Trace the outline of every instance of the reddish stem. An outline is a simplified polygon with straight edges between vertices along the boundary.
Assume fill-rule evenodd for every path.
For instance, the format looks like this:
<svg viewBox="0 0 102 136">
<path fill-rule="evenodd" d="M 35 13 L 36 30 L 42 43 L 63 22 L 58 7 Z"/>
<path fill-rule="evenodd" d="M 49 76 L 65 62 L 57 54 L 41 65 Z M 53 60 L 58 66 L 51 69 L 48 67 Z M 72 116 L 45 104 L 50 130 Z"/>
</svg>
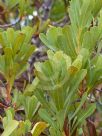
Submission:
<svg viewBox="0 0 102 136">
<path fill-rule="evenodd" d="M 64 122 L 64 124 L 63 128 L 66 136 L 70 136 L 69 132 L 68 119 L 67 117 Z"/>
<path fill-rule="evenodd" d="M 0 108 L 9 108 L 7 106 L 1 103 L 0 104 Z"/>
<path fill-rule="evenodd" d="M 7 93 L 6 101 L 8 105 L 11 101 L 11 94 L 10 96 L 11 90 L 10 83 L 8 82 L 6 86 L 6 95 Z"/>
<path fill-rule="evenodd" d="M 94 124 L 91 120 L 87 119 L 87 126 L 89 131 L 89 135 L 92 136 L 97 136 L 96 129 Z"/>
</svg>

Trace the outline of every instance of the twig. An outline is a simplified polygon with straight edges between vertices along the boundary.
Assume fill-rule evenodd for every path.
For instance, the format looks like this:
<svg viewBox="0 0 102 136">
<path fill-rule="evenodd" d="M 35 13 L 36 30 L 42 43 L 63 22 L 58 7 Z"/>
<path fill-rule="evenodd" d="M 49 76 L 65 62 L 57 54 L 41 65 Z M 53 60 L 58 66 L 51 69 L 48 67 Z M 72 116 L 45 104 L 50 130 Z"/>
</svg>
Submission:
<svg viewBox="0 0 102 136">
<path fill-rule="evenodd" d="M 96 87 L 96 91 L 101 92 L 102 92 L 102 90 L 101 89 L 97 89 Z"/>
<path fill-rule="evenodd" d="M 7 106 L 1 103 L 0 104 L 0 108 L 9 108 Z"/>
<path fill-rule="evenodd" d="M 5 29 L 9 27 L 13 27 L 22 20 L 20 19 L 22 18 L 18 18 L 15 23 L 9 24 L 0 25 L 0 28 Z"/>
<path fill-rule="evenodd" d="M 49 19 L 48 18 L 49 14 L 52 4 L 52 0 L 47 0 L 43 5 L 44 13 L 43 20 Z"/>
</svg>

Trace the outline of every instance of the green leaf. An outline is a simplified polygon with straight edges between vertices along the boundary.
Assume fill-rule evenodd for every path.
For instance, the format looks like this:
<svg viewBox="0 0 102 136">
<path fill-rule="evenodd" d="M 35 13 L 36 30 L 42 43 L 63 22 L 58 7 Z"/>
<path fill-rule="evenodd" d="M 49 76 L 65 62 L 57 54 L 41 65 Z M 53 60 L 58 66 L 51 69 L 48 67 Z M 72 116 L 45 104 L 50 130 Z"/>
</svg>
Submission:
<svg viewBox="0 0 102 136">
<path fill-rule="evenodd" d="M 13 53 L 11 48 L 7 47 L 7 49 L 6 47 L 4 51 L 5 55 L 5 69 L 6 71 L 5 76 L 8 80 L 10 76 L 11 78 L 13 67 Z"/>
<path fill-rule="evenodd" d="M 6 74 L 5 69 L 6 71 L 5 66 L 5 56 L 3 55 L 4 56 L 0 56 L 0 72 L 5 78 L 5 72 Z"/>
<path fill-rule="evenodd" d="M 87 84 L 89 93 L 96 85 L 97 85 L 102 82 L 102 55 L 97 55 L 99 56 L 94 57 L 94 59 L 90 61 L 89 65 L 88 63 L 88 69 L 87 67 L 88 71 L 88 77 Z"/>
<path fill-rule="evenodd" d="M 38 99 L 43 106 L 48 109 L 48 112 L 49 110 L 52 114 L 53 110 L 49 104 L 46 100 L 45 96 L 44 95 L 44 91 L 41 89 L 36 89 L 35 94 Z"/>
<path fill-rule="evenodd" d="M 15 33 L 13 28 L 8 28 L 6 32 L 7 37 L 8 45 L 11 47 L 14 43 L 15 34 L 13 33 Z"/>
<path fill-rule="evenodd" d="M 78 89 L 79 85 L 81 82 L 85 77 L 87 73 L 87 70 L 85 69 L 83 69 L 81 70 L 74 75 L 74 78 L 73 75 L 70 79 L 70 83 L 69 81 L 70 86 L 69 90 L 71 91 L 69 93 L 68 91 L 67 97 L 65 101 L 64 108 L 65 106 L 68 111 L 67 107 L 71 108 L 69 106 L 71 102 L 71 100 L 73 96 L 76 92 Z"/>
<path fill-rule="evenodd" d="M 5 111 L 6 113 L 6 115 L 3 119 L 3 125 L 4 129 L 5 129 L 10 121 L 14 119 L 14 115 L 15 113 L 13 108 L 9 108 Z"/>
<path fill-rule="evenodd" d="M 21 33 L 20 34 L 19 33 L 15 39 L 15 43 L 13 48 L 14 52 L 14 55 L 16 55 L 16 53 L 20 50 L 21 46 L 22 45 L 25 38 L 25 34 Z"/>
<path fill-rule="evenodd" d="M 70 5 L 69 14 L 71 21 L 71 25 L 74 27 L 72 28 L 76 30 L 75 31 L 80 28 L 82 28 L 86 26 L 86 27 L 90 27 L 89 26 L 92 20 L 92 13 L 91 13 L 94 7 L 94 0 L 71 0 Z"/>
<path fill-rule="evenodd" d="M 1 136 L 10 136 L 14 130 L 18 127 L 19 123 L 19 122 L 15 120 L 11 120 L 11 122 L 10 120 L 6 127 L 4 131 Z"/>
<path fill-rule="evenodd" d="M 79 104 L 79 105 L 73 114 L 70 119 L 70 121 L 74 118 L 81 109 L 83 105 L 87 99 L 87 93 L 86 91 L 83 95 L 83 96 L 80 103 Z"/>
<path fill-rule="evenodd" d="M 39 115 L 42 119 L 48 123 L 50 123 L 48 124 L 56 128 L 56 125 L 55 127 L 54 122 L 48 112 L 44 109 L 40 109 L 39 111 Z"/>
<path fill-rule="evenodd" d="M 53 0 L 53 4 L 52 7 L 50 11 L 50 19 L 53 21 L 58 21 L 64 17 L 66 13 L 65 14 L 65 10 L 66 12 L 64 2 L 61 0 L 56 0 L 54 2 Z M 59 5 L 60 5 L 60 6 L 59 7 Z"/>
<path fill-rule="evenodd" d="M 101 9 L 102 7 L 102 0 L 95 0 L 95 6 L 94 4 L 93 14 L 95 18 Z"/>
<path fill-rule="evenodd" d="M 34 126 L 32 130 L 31 129 L 32 136 L 38 136 L 49 126 L 44 122 L 37 122 Z"/>
<path fill-rule="evenodd" d="M 85 68 L 86 65 L 90 55 L 89 52 L 89 50 L 85 48 L 82 48 L 80 51 L 80 55 L 81 55 L 83 59 L 82 60 L 82 68 Z"/>
<path fill-rule="evenodd" d="M 80 111 L 82 112 L 79 112 L 78 117 L 78 119 L 72 130 L 72 133 L 74 131 L 77 126 L 81 123 L 81 125 L 84 123 L 85 119 L 89 117 L 95 110 L 96 108 L 96 104 L 91 104 L 87 107 L 88 108 L 84 110 L 84 109 Z"/>
<path fill-rule="evenodd" d="M 67 55 L 70 55 L 72 59 L 74 58 L 75 59 L 77 54 L 76 53 L 76 45 L 73 40 L 73 35 L 71 31 L 72 31 L 71 28 L 71 26 L 67 25 L 65 26 L 64 26 L 62 30 L 63 32 L 63 34 L 65 38 L 67 41 L 67 45 L 66 46 L 67 50 L 65 51 L 67 51 Z M 65 46 L 65 45 L 64 44 L 64 46 Z"/>
<path fill-rule="evenodd" d="M 50 43 L 49 42 L 46 37 L 45 34 L 41 33 L 40 34 L 39 36 L 41 40 L 46 46 L 50 47 L 48 46 L 52 46 L 48 44 Z"/>
<path fill-rule="evenodd" d="M 85 32 L 84 36 L 83 37 L 83 47 L 89 50 L 90 55 L 91 54 L 98 41 L 100 41 L 102 34 L 102 27 L 100 26 L 94 26 L 96 27 L 92 27 L 90 30 L 90 31 Z M 94 34 L 95 34 L 95 35 L 94 36 Z"/>
<path fill-rule="evenodd" d="M 36 88 L 39 82 L 38 78 L 36 77 L 32 82 L 32 83 L 27 85 L 24 91 L 24 95 L 27 96 L 32 95 Z"/>
<path fill-rule="evenodd" d="M 58 50 L 59 50 L 60 47 L 59 46 L 57 43 L 57 36 L 62 34 L 62 29 L 60 27 L 56 28 L 57 27 L 52 27 L 48 29 L 46 36 L 44 34 L 40 34 L 40 38 L 45 45 L 49 48 L 55 51 Z"/>
<path fill-rule="evenodd" d="M 24 120 L 26 121 L 20 121 L 19 123 L 19 127 L 18 125 L 17 130 L 16 128 L 10 136 L 17 136 L 26 135 L 26 133 L 30 132 L 31 126 L 31 122 L 28 120 Z"/>
<path fill-rule="evenodd" d="M 2 47 L 5 47 L 5 44 L 3 38 L 2 32 L 0 32 L 0 45 L 1 43 Z"/>
<path fill-rule="evenodd" d="M 27 119 L 31 120 L 34 116 L 34 115 L 36 112 L 39 106 L 39 103 L 36 97 L 35 96 L 29 97 L 31 96 L 23 96 L 22 103 L 24 107 L 26 116 L 26 120 Z"/>
<path fill-rule="evenodd" d="M 72 64 L 72 66 L 78 69 L 79 71 L 81 69 L 82 65 L 83 56 L 82 55 L 78 55 L 77 57 Z"/>
</svg>

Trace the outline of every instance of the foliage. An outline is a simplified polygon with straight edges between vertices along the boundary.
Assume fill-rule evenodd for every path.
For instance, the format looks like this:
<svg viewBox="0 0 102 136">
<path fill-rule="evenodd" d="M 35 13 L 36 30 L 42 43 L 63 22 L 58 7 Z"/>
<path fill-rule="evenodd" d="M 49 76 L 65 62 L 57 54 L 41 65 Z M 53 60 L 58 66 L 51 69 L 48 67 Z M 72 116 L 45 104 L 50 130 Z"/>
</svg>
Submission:
<svg viewBox="0 0 102 136">
<path fill-rule="evenodd" d="M 46 136 L 77 136 L 81 135 L 90 136 L 96 136 L 102 134 L 100 131 L 101 125 L 97 126 L 95 122 L 97 114 L 101 116 L 102 112 L 101 106 L 102 106 L 100 91 L 102 80 L 102 40 L 102 0 L 55 0 L 51 1 L 39 0 L 4 0 L 6 1 L 0 0 L 0 71 L 0 90 L 2 90 L 0 100 L 0 131 L 2 128 L 2 132 L 1 136 L 39 136 L 43 134 Z M 43 54 L 44 59 L 40 60 L 39 56 Z M 42 46 L 42 42 L 46 47 Z"/>
<path fill-rule="evenodd" d="M 54 54 L 52 51 L 48 51 L 48 60 L 43 63 L 39 63 L 39 62 L 35 64 L 36 71 L 36 75 L 38 79 L 38 84 L 37 88 L 36 95 L 44 107 L 46 109 L 41 109 L 39 110 L 39 114 L 41 117 L 43 119 L 48 122 L 51 126 L 53 130 L 52 129 L 51 135 L 62 135 L 63 131 L 63 129 L 64 121 L 67 117 L 69 121 L 69 128 L 70 128 L 72 132 L 78 125 L 83 123 L 85 118 L 89 116 L 95 109 L 95 105 L 93 104 L 90 105 L 90 107 L 89 109 L 86 105 L 86 108 L 81 109 L 87 98 L 87 93 L 84 93 L 82 98 L 81 99 L 80 104 L 78 104 L 72 103 L 74 102 L 78 99 L 80 99 L 80 96 L 78 96 L 77 92 L 80 84 L 85 77 L 87 73 L 88 72 L 84 69 L 79 68 L 79 65 L 81 65 L 82 61 L 83 60 L 78 57 L 74 62 L 71 62 L 71 58 L 63 53 L 64 52 L 59 51 Z M 77 122 L 74 122 L 76 124 L 73 124 L 73 121 L 77 120 Z M 76 105 L 76 112 L 74 108 L 74 107 Z M 80 113 L 80 112 L 82 112 L 81 116 Z M 52 134 L 52 132 L 54 133 L 56 134 Z M 59 130 L 60 132 L 57 131 Z M 53 115 L 53 119 L 52 117 Z"/>
<path fill-rule="evenodd" d="M 6 110 L 6 117 L 3 118 L 3 121 L 4 131 L 2 135 L 3 136 L 19 136 L 24 135 L 29 132 L 30 132 L 31 126 L 31 122 L 28 120 L 22 121 L 18 121 L 14 120 L 14 111 L 11 107 L 11 109 Z M 35 125 L 31 133 L 34 135 L 32 136 L 38 136 L 47 126 L 47 124 L 43 122 L 39 122 L 39 125 L 38 123 L 36 124 Z"/>
<path fill-rule="evenodd" d="M 51 20 L 58 21 L 64 17 L 66 13 L 65 9 L 64 2 L 63 0 L 55 0 L 54 2 L 53 0 L 52 8 L 50 14 L 50 16 Z M 60 3 L 60 7 L 59 5 Z"/>
<path fill-rule="evenodd" d="M 7 29 L 7 31 L 4 31 L 0 33 L 0 42 L 2 47 L 2 51 L 3 53 L 0 57 L 0 63 L 1 61 L 0 69 L 0 73 L 2 74 L 5 79 L 7 83 L 8 89 L 7 87 L 8 95 L 8 100 L 9 102 L 11 90 L 14 83 L 15 78 L 16 78 L 26 70 L 28 58 L 31 56 L 34 50 L 34 46 L 31 46 L 30 44 L 30 40 L 35 30 L 35 28 L 26 27 L 21 31 L 14 31 L 14 29 L 10 28 Z"/>
<path fill-rule="evenodd" d="M 97 2 L 94 1 L 93 4 L 91 1 L 85 2 L 87 1 L 83 1 L 82 3 L 78 1 L 74 1 L 72 0 L 70 5 L 69 14 L 71 21 L 71 25 L 65 26 L 64 28 L 56 27 L 52 27 L 47 31 L 46 35 L 41 33 L 40 36 L 40 38 L 42 41 L 46 46 L 54 51 L 62 50 L 65 54 L 69 55 L 74 61 L 78 55 L 82 55 L 83 59 L 84 58 L 82 63 L 83 67 L 84 68 L 88 69 L 89 72 L 89 66 L 90 68 L 90 74 L 88 74 L 89 81 L 92 78 L 90 76 L 95 74 L 92 69 L 95 65 L 94 71 L 100 70 L 96 73 L 99 73 L 99 75 L 95 76 L 94 77 L 92 80 L 94 79 L 94 83 L 91 83 L 94 85 L 90 86 L 93 88 L 96 84 L 97 86 L 97 82 L 101 82 L 102 81 L 101 76 L 102 78 L 102 65 L 101 67 L 102 61 L 102 55 L 98 55 L 101 53 L 97 53 L 97 54 L 93 59 L 92 54 L 94 50 L 95 46 L 96 45 L 100 45 L 102 36 L 102 26 L 100 23 L 100 21 L 98 21 L 98 25 L 93 25 L 95 26 L 91 27 L 90 26 L 92 19 L 94 16 L 92 11 L 96 12 L 95 9 L 97 10 L 95 7 L 95 6 Z M 77 4 L 77 9 L 76 14 L 79 16 L 75 16 L 75 14 L 74 14 L 76 9 L 74 8 Z M 87 15 L 85 16 L 83 16 L 84 8 L 87 9 L 85 14 Z M 99 16 L 98 20 L 101 20 L 101 14 L 100 17 Z M 87 88 L 92 89 L 89 87 L 89 83 L 88 83 Z M 90 9 L 90 13 L 88 9 L 88 7 Z M 97 70 L 96 66 L 97 67 L 99 68 Z M 80 13 L 79 15 L 79 11 L 80 9 Z M 95 63 L 97 63 L 97 66 L 96 65 Z M 100 61 L 100 62 L 98 61 L 99 59 Z M 92 81 L 90 81 L 87 82 L 91 82 Z"/>
</svg>

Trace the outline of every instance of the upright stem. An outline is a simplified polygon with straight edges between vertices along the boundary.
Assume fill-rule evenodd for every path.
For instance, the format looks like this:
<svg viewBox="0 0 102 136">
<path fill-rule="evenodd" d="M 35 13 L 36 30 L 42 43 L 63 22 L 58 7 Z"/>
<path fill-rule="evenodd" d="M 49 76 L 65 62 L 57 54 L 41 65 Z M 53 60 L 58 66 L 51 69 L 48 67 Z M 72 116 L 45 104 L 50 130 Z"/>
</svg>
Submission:
<svg viewBox="0 0 102 136">
<path fill-rule="evenodd" d="M 87 126 L 89 131 L 89 135 L 92 136 L 97 136 L 97 134 L 95 126 L 93 122 L 89 119 L 87 119 Z"/>
<path fill-rule="evenodd" d="M 6 89 L 6 95 L 7 93 L 6 101 L 8 105 L 11 101 L 11 94 L 10 96 L 11 91 L 11 87 L 9 82 L 7 82 Z"/>
<path fill-rule="evenodd" d="M 64 122 L 64 127 L 63 125 L 64 132 L 66 136 L 70 136 L 69 131 L 68 118 L 66 118 Z"/>
</svg>

